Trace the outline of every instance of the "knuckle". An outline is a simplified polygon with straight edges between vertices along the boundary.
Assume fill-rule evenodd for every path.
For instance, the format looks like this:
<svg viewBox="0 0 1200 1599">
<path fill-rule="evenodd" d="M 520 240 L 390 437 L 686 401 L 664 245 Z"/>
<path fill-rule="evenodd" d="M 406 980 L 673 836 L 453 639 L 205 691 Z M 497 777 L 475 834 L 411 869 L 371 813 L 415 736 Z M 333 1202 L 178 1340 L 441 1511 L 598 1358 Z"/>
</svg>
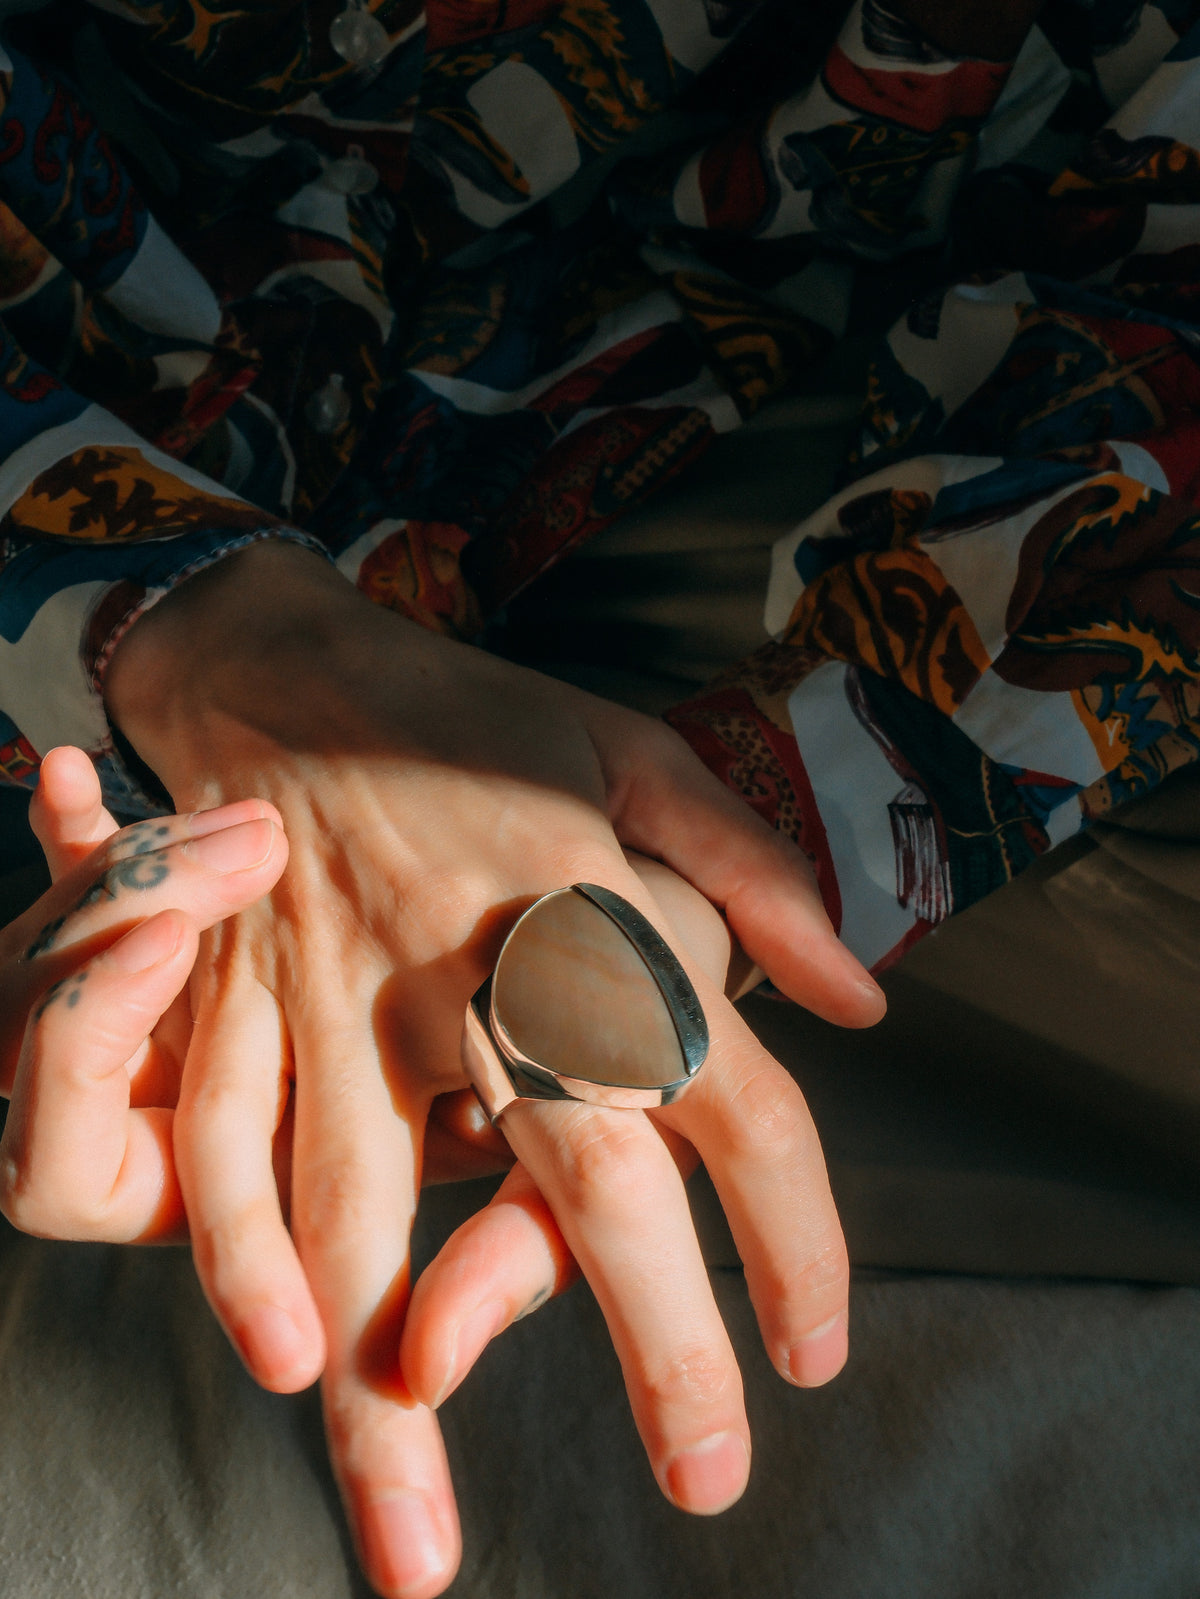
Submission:
<svg viewBox="0 0 1200 1599">
<path fill-rule="evenodd" d="M 127 1042 L 116 1037 L 94 1006 L 75 1008 L 72 1002 L 83 998 L 86 990 L 68 978 L 50 989 L 29 1023 L 27 1039 L 31 1059 L 39 1076 L 52 1077 L 58 1089 L 76 1098 L 89 1095 L 96 1083 L 114 1064 L 123 1066 L 130 1052 Z M 87 1031 L 81 1048 L 81 1024 L 85 1014 Z"/>
<path fill-rule="evenodd" d="M 655 1407 L 662 1410 L 706 1410 L 720 1407 L 740 1390 L 740 1381 L 732 1364 L 718 1350 L 704 1346 L 694 1346 L 675 1351 L 665 1359 L 645 1370 L 643 1380 L 647 1395 Z"/>
<path fill-rule="evenodd" d="M 331 1458 L 338 1463 L 343 1478 L 351 1482 L 364 1474 L 356 1459 L 361 1421 L 354 1398 L 346 1393 L 342 1385 L 329 1379 L 328 1371 L 322 1385 L 322 1412 L 327 1445 Z"/>
<path fill-rule="evenodd" d="M 729 1100 L 729 1114 L 726 1120 L 727 1145 L 732 1156 L 758 1159 L 796 1152 L 811 1139 L 811 1127 L 802 1097 L 787 1073 L 773 1063 L 750 1065 L 741 1072 Z"/>
<path fill-rule="evenodd" d="M 643 1128 L 612 1121 L 603 1116 L 588 1116 L 583 1127 L 569 1140 L 563 1161 L 563 1189 L 566 1202 L 572 1211 L 583 1213 L 610 1207 L 614 1199 L 629 1192 L 632 1175 L 636 1172 L 639 1154 L 643 1151 Z"/>
<path fill-rule="evenodd" d="M 308 1176 L 302 1188 L 293 1197 L 293 1222 L 300 1237 L 310 1245 L 320 1245 L 322 1240 L 355 1240 L 370 1236 L 379 1226 L 379 1198 L 377 1186 L 370 1181 L 368 1175 L 354 1165 L 339 1161 L 320 1164 Z"/>
<path fill-rule="evenodd" d="M 259 1197 L 231 1208 L 193 1228 L 193 1254 L 197 1271 L 218 1302 L 227 1306 L 236 1300 L 244 1266 L 255 1269 L 261 1265 L 264 1255 L 263 1243 L 264 1227 L 270 1225 L 269 1205 L 263 1198 Z"/>
<path fill-rule="evenodd" d="M 93 1215 L 77 1203 L 68 1211 L 56 1203 L 38 1174 L 9 1154 L 0 1160 L 0 1211 L 12 1226 L 22 1233 L 39 1238 L 93 1237 L 102 1222 L 102 1217 Z"/>
</svg>

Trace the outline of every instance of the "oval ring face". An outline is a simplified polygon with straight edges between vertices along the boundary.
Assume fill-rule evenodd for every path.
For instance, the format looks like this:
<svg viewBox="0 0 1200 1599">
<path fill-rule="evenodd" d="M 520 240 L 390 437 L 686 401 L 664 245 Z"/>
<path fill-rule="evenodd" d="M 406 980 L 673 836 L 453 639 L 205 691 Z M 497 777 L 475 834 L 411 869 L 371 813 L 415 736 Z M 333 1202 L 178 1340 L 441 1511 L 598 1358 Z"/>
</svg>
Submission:
<svg viewBox="0 0 1200 1599">
<path fill-rule="evenodd" d="M 700 1007 L 683 972 L 651 926 L 620 897 L 585 884 L 543 896 L 517 923 L 501 951 L 492 982 L 491 1010 L 494 1029 L 516 1058 L 576 1083 L 660 1092 L 679 1087 L 697 1071 L 704 1052 L 695 1036 L 685 1048 L 678 1019 L 680 993 L 693 1001 L 692 1033 Z M 649 933 L 650 957 L 591 894 L 612 903 L 615 913 Z"/>
</svg>

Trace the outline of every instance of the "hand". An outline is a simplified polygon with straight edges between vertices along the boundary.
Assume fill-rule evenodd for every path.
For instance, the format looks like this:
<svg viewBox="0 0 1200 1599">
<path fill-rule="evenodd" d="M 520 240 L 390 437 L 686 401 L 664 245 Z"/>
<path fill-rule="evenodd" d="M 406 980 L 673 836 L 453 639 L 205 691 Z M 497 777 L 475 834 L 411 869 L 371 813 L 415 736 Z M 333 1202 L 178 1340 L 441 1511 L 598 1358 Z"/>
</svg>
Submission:
<svg viewBox="0 0 1200 1599">
<path fill-rule="evenodd" d="M 465 1007 L 519 910 L 547 890 L 579 879 L 607 883 L 663 925 L 662 914 L 622 856 L 623 844 L 665 861 L 724 911 L 739 941 L 781 988 L 831 1020 L 862 1026 L 882 1013 L 880 993 L 834 937 L 803 858 L 717 783 L 667 728 L 418 629 L 370 605 L 316 559 L 292 547 L 256 547 L 187 583 L 130 630 L 109 671 L 110 709 L 136 748 L 183 806 L 212 805 L 234 792 L 266 793 L 281 810 L 292 846 L 291 867 L 269 901 L 209 935 L 193 987 L 197 1018 L 176 1119 L 176 1151 L 199 1270 L 213 1305 L 253 1372 L 270 1387 L 298 1386 L 325 1360 L 324 1398 L 331 1450 L 369 1577 L 384 1593 L 415 1599 L 442 1591 L 458 1561 L 458 1527 L 436 1421 L 404 1385 L 397 1357 L 408 1293 L 408 1238 L 420 1175 L 423 1125 L 436 1095 L 463 1087 L 458 1051 Z M 580 1106 L 518 1105 L 504 1129 L 604 1306 L 651 1459 L 665 1490 L 686 1509 L 714 1510 L 742 1491 L 749 1457 L 738 1373 L 709 1289 L 672 1150 L 688 1142 L 710 1168 L 738 1240 L 767 1346 L 781 1372 L 806 1381 L 810 1332 L 845 1315 L 846 1260 L 814 1133 L 798 1090 L 692 962 L 714 1041 L 704 1076 L 681 1102 L 653 1118 Z M 294 1064 L 296 1090 L 291 1242 L 280 1212 L 268 1158 L 277 1104 Z"/>
<path fill-rule="evenodd" d="M 101 789 L 92 762 L 79 750 L 67 746 L 52 750 L 44 757 L 28 815 L 54 881 L 91 856 L 100 844 L 119 832 L 119 824 L 103 806 Z M 504 1138 L 490 1127 L 472 1091 L 444 1094 L 434 1104 L 427 1130 L 423 1175 L 426 1183 L 456 1181 L 493 1174 L 512 1165 L 513 1156 Z M 144 1043 L 139 1040 L 139 1062 L 132 1090 L 135 1103 L 173 1111 L 193 1023 L 188 999 L 182 985 Z M 283 1203 L 289 1200 L 290 1108 L 275 1139 L 274 1165 Z M 153 1234 L 156 1241 L 178 1241 L 186 1237 L 186 1215 L 166 1207 Z M 58 1214 L 45 1231 L 62 1238 L 81 1224 L 73 1209 Z M 233 822 L 271 810 L 252 803 L 229 811 Z M 169 1142 L 160 1151 L 171 1158 L 171 1170 L 163 1179 L 164 1190 L 177 1196 L 178 1188 Z M 248 893 L 265 891 L 270 883 L 238 878 L 238 885 Z M 195 941 L 187 937 L 170 964 L 172 972 Z M 286 856 L 286 842 L 276 862 L 280 871 Z M 128 1002 L 133 1005 L 135 989 L 129 989 Z"/>
<path fill-rule="evenodd" d="M 286 844 L 273 808 L 251 800 L 205 816 L 168 818 L 119 831 L 103 807 L 93 768 L 80 751 L 61 749 L 48 754 L 30 816 L 58 882 L 27 914 L 0 933 L 0 1055 L 3 1086 L 13 1097 L 0 1146 L 0 1208 L 16 1227 L 45 1236 L 125 1242 L 173 1239 L 186 1231 L 171 1142 L 173 1112 L 190 1018 L 176 1003 L 192 968 L 201 928 L 239 909 L 273 886 L 287 858 Z"/>
</svg>

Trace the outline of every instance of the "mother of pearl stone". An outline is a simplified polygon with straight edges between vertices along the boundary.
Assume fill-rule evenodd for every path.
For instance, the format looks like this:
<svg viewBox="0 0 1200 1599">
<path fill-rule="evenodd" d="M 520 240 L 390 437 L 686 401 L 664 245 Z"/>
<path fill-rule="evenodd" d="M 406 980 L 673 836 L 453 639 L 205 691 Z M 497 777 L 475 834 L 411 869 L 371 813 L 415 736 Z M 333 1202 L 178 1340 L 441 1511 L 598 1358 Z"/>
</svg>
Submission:
<svg viewBox="0 0 1200 1599">
<path fill-rule="evenodd" d="M 582 895 L 568 888 L 539 901 L 515 928 L 498 961 L 493 980 L 492 1003 L 496 1020 L 523 1056 L 561 1075 L 589 1082 L 651 1089 L 666 1088 L 686 1077 L 686 1064 L 675 1025 L 658 985 L 638 950 L 604 911 Z"/>
</svg>

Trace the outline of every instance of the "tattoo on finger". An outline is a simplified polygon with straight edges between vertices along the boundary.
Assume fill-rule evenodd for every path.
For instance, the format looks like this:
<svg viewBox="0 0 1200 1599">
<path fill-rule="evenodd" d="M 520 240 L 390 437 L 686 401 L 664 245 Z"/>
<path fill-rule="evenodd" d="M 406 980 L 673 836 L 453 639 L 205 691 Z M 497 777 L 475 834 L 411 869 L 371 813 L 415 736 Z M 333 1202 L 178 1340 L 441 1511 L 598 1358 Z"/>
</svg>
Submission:
<svg viewBox="0 0 1200 1599">
<path fill-rule="evenodd" d="M 550 1290 L 547 1286 L 539 1290 L 514 1319 L 514 1324 L 530 1315 L 550 1298 Z"/>
<path fill-rule="evenodd" d="M 24 953 L 22 959 L 32 960 L 54 948 L 66 924 L 79 912 L 105 898 L 115 902 L 124 890 L 143 892 L 159 887 L 169 876 L 171 870 L 165 851 L 151 839 L 145 847 L 114 861 L 65 913 L 47 924 Z M 163 827 L 160 831 L 169 833 L 170 829 Z"/>
<path fill-rule="evenodd" d="M 67 1008 L 73 1008 L 80 1002 L 82 986 L 89 975 L 85 970 L 60 980 L 51 985 L 44 995 L 33 1013 L 33 1020 L 39 1020 L 53 1004 L 60 1000 L 64 1002 Z"/>
<path fill-rule="evenodd" d="M 173 829 L 168 823 L 147 821 L 135 825 L 121 833 L 114 842 L 110 857 L 114 862 L 134 856 L 145 856 L 163 848 L 167 840 L 171 837 Z"/>
</svg>

